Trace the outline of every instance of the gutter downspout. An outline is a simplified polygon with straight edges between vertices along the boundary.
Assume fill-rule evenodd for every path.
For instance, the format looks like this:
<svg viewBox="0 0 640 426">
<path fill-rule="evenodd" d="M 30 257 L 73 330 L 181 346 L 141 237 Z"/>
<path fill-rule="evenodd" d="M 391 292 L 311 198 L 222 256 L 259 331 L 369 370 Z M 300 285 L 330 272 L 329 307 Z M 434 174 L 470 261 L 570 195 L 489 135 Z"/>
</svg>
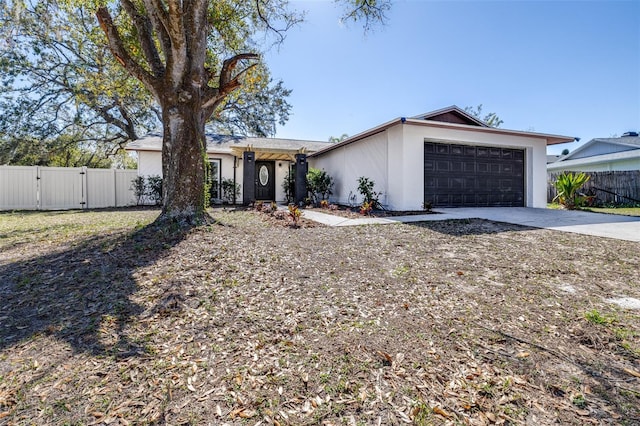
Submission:
<svg viewBox="0 0 640 426">
<path fill-rule="evenodd" d="M 237 158 L 234 154 L 233 159 L 234 159 L 233 170 L 233 183 L 234 187 L 233 192 L 233 204 L 235 207 L 236 203 L 236 191 L 235 189 L 237 184 L 236 181 Z"/>
</svg>

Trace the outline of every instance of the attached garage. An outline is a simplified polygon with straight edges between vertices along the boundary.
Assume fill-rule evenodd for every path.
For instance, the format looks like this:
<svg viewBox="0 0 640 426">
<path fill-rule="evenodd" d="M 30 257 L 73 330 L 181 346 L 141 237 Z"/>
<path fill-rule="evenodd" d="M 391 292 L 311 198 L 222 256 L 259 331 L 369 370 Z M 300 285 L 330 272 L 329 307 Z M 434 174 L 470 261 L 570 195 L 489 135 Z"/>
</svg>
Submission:
<svg viewBox="0 0 640 426">
<path fill-rule="evenodd" d="M 424 142 L 424 201 L 435 207 L 521 207 L 525 205 L 525 183 L 524 179 L 525 151 L 521 149 L 428 142 Z"/>
<path fill-rule="evenodd" d="M 574 141 L 574 137 L 512 130 L 491 127 L 457 107 L 454 106 L 408 118 L 399 118 L 370 129 L 310 155 L 309 162 L 310 166 L 326 170 L 336 181 L 331 201 L 343 204 L 359 204 L 358 177 L 367 177 L 375 182 L 374 190 L 380 194 L 380 201 L 385 208 L 392 210 L 421 210 L 426 202 L 435 207 L 546 207 L 547 178 L 546 171 L 546 149 L 548 145 Z"/>
</svg>

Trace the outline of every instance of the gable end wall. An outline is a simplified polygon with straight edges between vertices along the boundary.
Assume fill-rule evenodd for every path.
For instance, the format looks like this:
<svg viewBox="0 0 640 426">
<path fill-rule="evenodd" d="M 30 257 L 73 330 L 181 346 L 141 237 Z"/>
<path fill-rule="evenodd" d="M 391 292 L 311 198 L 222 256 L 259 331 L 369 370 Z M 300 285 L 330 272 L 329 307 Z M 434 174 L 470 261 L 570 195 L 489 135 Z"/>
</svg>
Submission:
<svg viewBox="0 0 640 426">
<path fill-rule="evenodd" d="M 572 160 L 600 155 L 609 154 L 611 153 L 628 151 L 638 148 L 616 144 L 602 142 L 598 142 L 586 148 L 574 156 L 571 156 L 570 159 Z"/>
</svg>

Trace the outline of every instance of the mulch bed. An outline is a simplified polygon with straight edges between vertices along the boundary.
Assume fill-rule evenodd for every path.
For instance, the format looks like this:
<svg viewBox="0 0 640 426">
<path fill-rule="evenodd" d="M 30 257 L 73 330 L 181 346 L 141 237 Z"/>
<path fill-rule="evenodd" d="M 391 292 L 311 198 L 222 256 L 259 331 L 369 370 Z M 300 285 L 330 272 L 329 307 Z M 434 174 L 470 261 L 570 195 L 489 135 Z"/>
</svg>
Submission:
<svg viewBox="0 0 640 426">
<path fill-rule="evenodd" d="M 329 214 L 351 219 L 354 219 L 366 217 L 387 217 L 404 216 L 415 215 L 438 214 L 432 211 L 403 211 L 381 210 L 373 210 L 366 215 L 360 214 L 360 206 L 353 207 L 341 205 L 336 205 L 337 208 L 332 209 L 319 207 L 307 206 L 303 209 L 308 210 L 318 211 L 322 213 Z"/>
<path fill-rule="evenodd" d="M 605 300 L 622 296 L 640 298 L 640 244 L 477 220 L 349 227 L 303 226 L 295 230 L 260 212 L 212 210 L 215 224 L 187 230 L 150 228 L 157 211 L 0 214 L 0 423 L 10 425 L 110 424 L 345 425 L 640 424 L 640 312 L 616 307 Z"/>
</svg>

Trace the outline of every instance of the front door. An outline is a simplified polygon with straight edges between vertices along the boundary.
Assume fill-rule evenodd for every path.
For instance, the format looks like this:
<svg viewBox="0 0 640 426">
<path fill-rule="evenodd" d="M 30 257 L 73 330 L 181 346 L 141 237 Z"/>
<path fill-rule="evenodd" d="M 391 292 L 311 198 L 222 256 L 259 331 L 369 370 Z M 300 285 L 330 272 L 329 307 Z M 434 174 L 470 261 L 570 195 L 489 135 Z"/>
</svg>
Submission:
<svg viewBox="0 0 640 426">
<path fill-rule="evenodd" d="M 275 201 L 275 163 L 267 161 L 256 161 L 255 166 L 256 179 L 255 188 L 255 196 L 256 200 L 268 200 Z"/>
</svg>

